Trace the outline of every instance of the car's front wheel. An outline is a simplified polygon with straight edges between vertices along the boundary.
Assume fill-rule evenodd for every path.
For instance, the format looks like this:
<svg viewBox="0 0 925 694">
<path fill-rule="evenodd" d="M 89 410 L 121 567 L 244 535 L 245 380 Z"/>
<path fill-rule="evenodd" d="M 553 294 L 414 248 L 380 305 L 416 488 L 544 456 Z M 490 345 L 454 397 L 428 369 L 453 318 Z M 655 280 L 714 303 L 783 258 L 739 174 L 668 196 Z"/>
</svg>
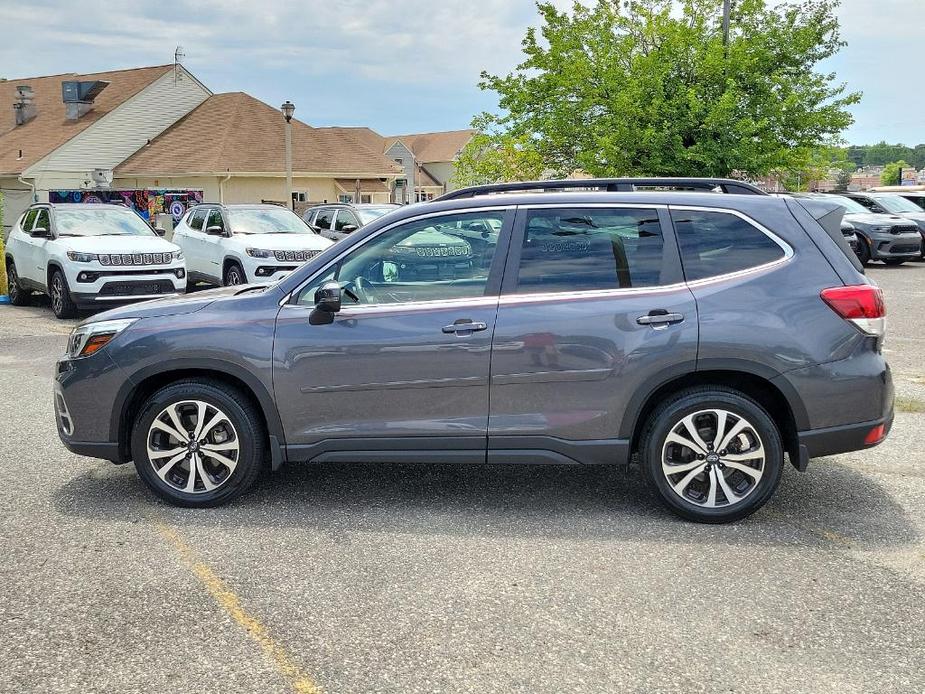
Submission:
<svg viewBox="0 0 925 694">
<path fill-rule="evenodd" d="M 758 403 L 736 391 L 720 387 L 699 387 L 682 391 L 659 405 L 651 415 L 641 440 L 642 461 L 649 480 L 669 508 L 675 513 L 689 520 L 706 523 L 721 523 L 739 520 L 753 513 L 766 503 L 778 486 L 783 466 L 783 451 L 780 433 L 774 421 Z"/>
<path fill-rule="evenodd" d="M 15 306 L 28 306 L 31 302 L 31 292 L 23 288 L 20 283 L 14 262 L 8 259 L 6 268 L 7 274 L 8 294 L 11 304 Z"/>
<path fill-rule="evenodd" d="M 884 259 L 884 263 L 889 266 L 899 266 L 905 263 L 907 259 L 895 258 Z"/>
<path fill-rule="evenodd" d="M 245 274 L 242 268 L 236 263 L 231 263 L 225 271 L 224 282 L 224 286 L 231 286 L 245 284 L 247 283 Z"/>
<path fill-rule="evenodd" d="M 221 383 L 209 381 L 185 380 L 167 386 L 153 393 L 143 405 L 134 426 L 131 443 L 133 457 L 138 475 L 154 493 L 172 504 L 189 507 L 210 507 L 226 503 L 243 493 L 253 485 L 264 466 L 265 434 L 261 416 L 252 402 L 240 391 Z"/>
<path fill-rule="evenodd" d="M 60 319 L 67 319 L 76 317 L 77 313 L 77 308 L 71 296 L 64 273 L 60 270 L 56 269 L 52 273 L 49 285 L 49 292 L 51 300 L 52 309 L 56 317 Z"/>
</svg>

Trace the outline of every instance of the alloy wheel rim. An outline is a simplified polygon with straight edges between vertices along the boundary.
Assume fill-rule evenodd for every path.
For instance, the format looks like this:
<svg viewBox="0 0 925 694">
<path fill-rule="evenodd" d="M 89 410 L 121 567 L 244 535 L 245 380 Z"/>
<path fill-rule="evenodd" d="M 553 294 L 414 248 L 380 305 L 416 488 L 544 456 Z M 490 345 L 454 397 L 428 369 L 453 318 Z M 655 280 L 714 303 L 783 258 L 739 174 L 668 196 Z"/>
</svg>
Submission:
<svg viewBox="0 0 925 694">
<path fill-rule="evenodd" d="M 154 419 L 147 434 L 146 445 L 149 462 L 162 482 L 175 490 L 191 494 L 202 494 L 213 491 L 227 483 L 232 476 L 240 459 L 240 442 L 235 428 L 226 413 L 214 405 L 200 400 L 185 400 L 166 406 Z"/>
<path fill-rule="evenodd" d="M 233 268 L 229 271 L 228 280 L 228 284 L 231 286 L 240 284 L 241 280 L 237 270 Z"/>
<path fill-rule="evenodd" d="M 14 266 L 10 265 L 7 269 L 8 290 L 10 298 L 12 299 L 17 296 L 19 291 L 17 274 Z"/>
<path fill-rule="evenodd" d="M 741 503 L 754 492 L 764 474 L 766 459 L 764 444 L 754 425 L 741 415 L 722 409 L 705 409 L 683 417 L 671 427 L 662 448 L 661 463 L 662 471 L 669 486 L 675 494 L 686 502 L 705 508 L 728 508 Z"/>
<path fill-rule="evenodd" d="M 63 305 L 63 289 L 60 275 L 55 275 L 55 276 L 52 282 L 52 302 L 54 311 L 57 313 L 61 312 Z"/>
</svg>

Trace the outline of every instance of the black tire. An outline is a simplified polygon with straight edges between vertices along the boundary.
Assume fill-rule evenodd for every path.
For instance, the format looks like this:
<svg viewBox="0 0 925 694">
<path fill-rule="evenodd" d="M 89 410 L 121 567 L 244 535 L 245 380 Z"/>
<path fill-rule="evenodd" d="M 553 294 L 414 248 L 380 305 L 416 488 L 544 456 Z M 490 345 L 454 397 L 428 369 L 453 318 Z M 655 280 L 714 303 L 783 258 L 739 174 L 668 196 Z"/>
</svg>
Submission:
<svg viewBox="0 0 925 694">
<path fill-rule="evenodd" d="M 77 308 L 71 296 L 64 273 L 58 269 L 54 269 L 50 278 L 48 290 L 51 301 L 52 309 L 55 315 L 59 319 L 69 319 L 77 316 Z"/>
<path fill-rule="evenodd" d="M 13 260 L 9 258 L 6 263 L 7 280 L 8 288 L 8 295 L 10 299 L 10 303 L 15 306 L 27 306 L 31 304 L 32 300 L 32 295 L 31 291 L 24 289 L 20 284 Z"/>
<path fill-rule="evenodd" d="M 250 489 L 266 466 L 266 435 L 261 415 L 250 399 L 237 389 L 216 381 L 190 379 L 176 382 L 157 391 L 147 399 L 136 418 L 131 437 L 131 449 L 136 470 L 144 483 L 159 497 L 174 505 L 186 507 L 214 507 L 228 502 Z M 153 423 L 171 405 L 179 405 L 179 409 L 196 407 L 189 401 L 199 401 L 214 409 L 207 410 L 206 418 L 210 419 L 219 412 L 224 414 L 231 426 L 229 430 L 223 423 L 202 435 L 207 437 L 224 433 L 227 440 L 237 444 L 235 467 L 221 478 L 228 467 L 217 464 L 205 454 L 202 460 L 203 468 L 197 470 L 193 481 L 194 491 L 189 492 L 177 487 L 189 484 L 190 460 L 185 457 L 168 468 L 163 479 L 155 468 L 148 451 L 148 443 L 151 436 L 157 437 L 166 442 L 163 450 L 181 450 L 181 445 L 171 449 L 175 439 L 158 431 L 152 432 Z M 196 419 L 185 419 L 181 416 L 180 423 L 186 425 L 186 433 L 197 424 Z M 217 486 L 209 491 L 203 478 L 204 471 L 209 472 L 208 481 Z M 157 462 L 167 459 L 158 469 L 168 467 L 173 457 L 163 456 Z M 223 455 L 233 456 L 228 450 Z"/>
<path fill-rule="evenodd" d="M 883 261 L 886 265 L 891 266 L 899 266 L 905 263 L 906 259 L 890 258 Z"/>
<path fill-rule="evenodd" d="M 648 480 L 671 511 L 685 519 L 703 523 L 727 523 L 747 517 L 763 506 L 778 487 L 783 467 L 783 450 L 780 433 L 774 421 L 760 405 L 746 396 L 732 389 L 717 386 L 691 388 L 673 395 L 657 406 L 648 419 L 640 441 L 641 460 Z M 671 484 L 678 485 L 688 476 L 679 477 L 688 471 L 671 474 L 672 479 L 662 471 L 662 451 L 675 450 L 688 451 L 691 461 L 703 459 L 703 465 L 707 465 L 710 457 L 698 456 L 693 450 L 682 447 L 668 449 L 667 437 L 672 431 L 681 426 L 682 420 L 689 415 L 714 408 L 719 408 L 750 424 L 749 432 L 756 434 L 764 450 L 764 465 L 760 478 L 755 483 L 750 476 L 736 470 L 729 471 L 730 462 L 714 462 L 715 471 L 710 473 L 710 466 L 697 474 L 682 492 L 698 485 L 705 486 L 712 475 L 724 475 L 723 482 L 736 491 L 744 485 L 749 485 L 741 500 L 730 505 L 720 505 L 710 508 L 699 504 L 675 491 Z M 717 480 L 717 500 L 721 496 L 728 501 Z M 726 445 L 738 445 L 738 435 Z M 699 424 L 702 419 L 694 421 L 698 432 L 702 431 Z M 706 436 L 699 434 L 705 444 L 709 438 L 709 431 Z M 736 423 L 732 423 L 724 429 L 728 433 Z"/>
<path fill-rule="evenodd" d="M 232 262 L 228 266 L 224 273 L 223 282 L 223 286 L 232 286 L 246 284 L 247 280 L 246 275 L 242 267 L 236 262 Z"/>
<path fill-rule="evenodd" d="M 859 236 L 859 246 L 857 254 L 859 260 L 862 266 L 866 266 L 871 260 L 871 256 L 869 244 L 866 238 Z"/>
</svg>

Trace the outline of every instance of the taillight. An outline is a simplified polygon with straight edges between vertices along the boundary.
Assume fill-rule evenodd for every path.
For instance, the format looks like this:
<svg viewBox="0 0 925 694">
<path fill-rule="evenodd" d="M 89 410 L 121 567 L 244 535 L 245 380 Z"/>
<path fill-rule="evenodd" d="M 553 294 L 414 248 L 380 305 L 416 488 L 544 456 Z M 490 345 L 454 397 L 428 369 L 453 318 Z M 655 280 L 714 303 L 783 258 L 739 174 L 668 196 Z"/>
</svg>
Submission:
<svg viewBox="0 0 925 694">
<path fill-rule="evenodd" d="M 886 310 L 881 289 L 872 285 L 854 285 L 824 289 L 820 295 L 824 302 L 840 316 L 856 325 L 860 330 L 866 334 L 874 336 L 883 336 L 885 332 L 885 320 Z"/>
</svg>

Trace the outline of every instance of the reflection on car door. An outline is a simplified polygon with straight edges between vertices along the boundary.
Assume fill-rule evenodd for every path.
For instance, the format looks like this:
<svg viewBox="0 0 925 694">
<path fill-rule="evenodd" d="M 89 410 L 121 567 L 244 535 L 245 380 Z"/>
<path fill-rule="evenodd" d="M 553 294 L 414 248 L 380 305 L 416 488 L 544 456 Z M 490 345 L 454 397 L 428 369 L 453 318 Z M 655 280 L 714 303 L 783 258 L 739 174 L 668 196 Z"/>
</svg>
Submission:
<svg viewBox="0 0 925 694">
<path fill-rule="evenodd" d="M 458 241 L 438 231 L 442 225 L 454 225 L 461 214 L 445 213 L 397 223 L 351 250 L 313 279 L 279 312 L 274 349 L 274 387 L 292 459 L 364 461 L 451 460 L 483 463 L 486 451 L 491 333 L 495 321 L 506 243 L 514 213 L 500 207 L 461 216 L 489 216 L 505 223 L 495 235 L 494 261 L 488 270 L 467 261 Z M 334 278 L 360 299 L 355 304 L 345 292 L 342 309 L 327 326 L 310 324 L 315 288 Z M 408 259 L 406 263 L 397 262 L 398 252 Z"/>
<path fill-rule="evenodd" d="M 26 237 L 28 252 L 29 279 L 44 287 L 47 282 L 48 245 L 52 240 L 47 236 L 33 236 L 31 234 Z M 31 230 L 43 228 L 50 233 L 52 229 L 52 223 L 49 208 L 41 207 L 37 211 Z"/>
<path fill-rule="evenodd" d="M 654 379 L 691 368 L 696 361 L 698 322 L 694 296 L 683 282 L 676 244 L 667 212 L 662 206 L 640 206 L 569 208 L 543 206 L 519 209 L 512 240 L 493 342 L 488 461 L 516 461 L 524 449 L 543 449 L 553 462 L 622 463 L 628 454 L 631 426 L 624 418 L 634 394 L 651 392 Z"/>
<path fill-rule="evenodd" d="M 221 284 L 223 280 L 222 273 L 222 267 L 224 260 L 224 243 L 225 236 L 207 233 L 202 233 L 202 240 L 204 273 Z M 220 208 L 210 208 L 203 227 L 203 232 L 212 227 L 220 227 L 224 232 L 226 225 Z"/>
</svg>

